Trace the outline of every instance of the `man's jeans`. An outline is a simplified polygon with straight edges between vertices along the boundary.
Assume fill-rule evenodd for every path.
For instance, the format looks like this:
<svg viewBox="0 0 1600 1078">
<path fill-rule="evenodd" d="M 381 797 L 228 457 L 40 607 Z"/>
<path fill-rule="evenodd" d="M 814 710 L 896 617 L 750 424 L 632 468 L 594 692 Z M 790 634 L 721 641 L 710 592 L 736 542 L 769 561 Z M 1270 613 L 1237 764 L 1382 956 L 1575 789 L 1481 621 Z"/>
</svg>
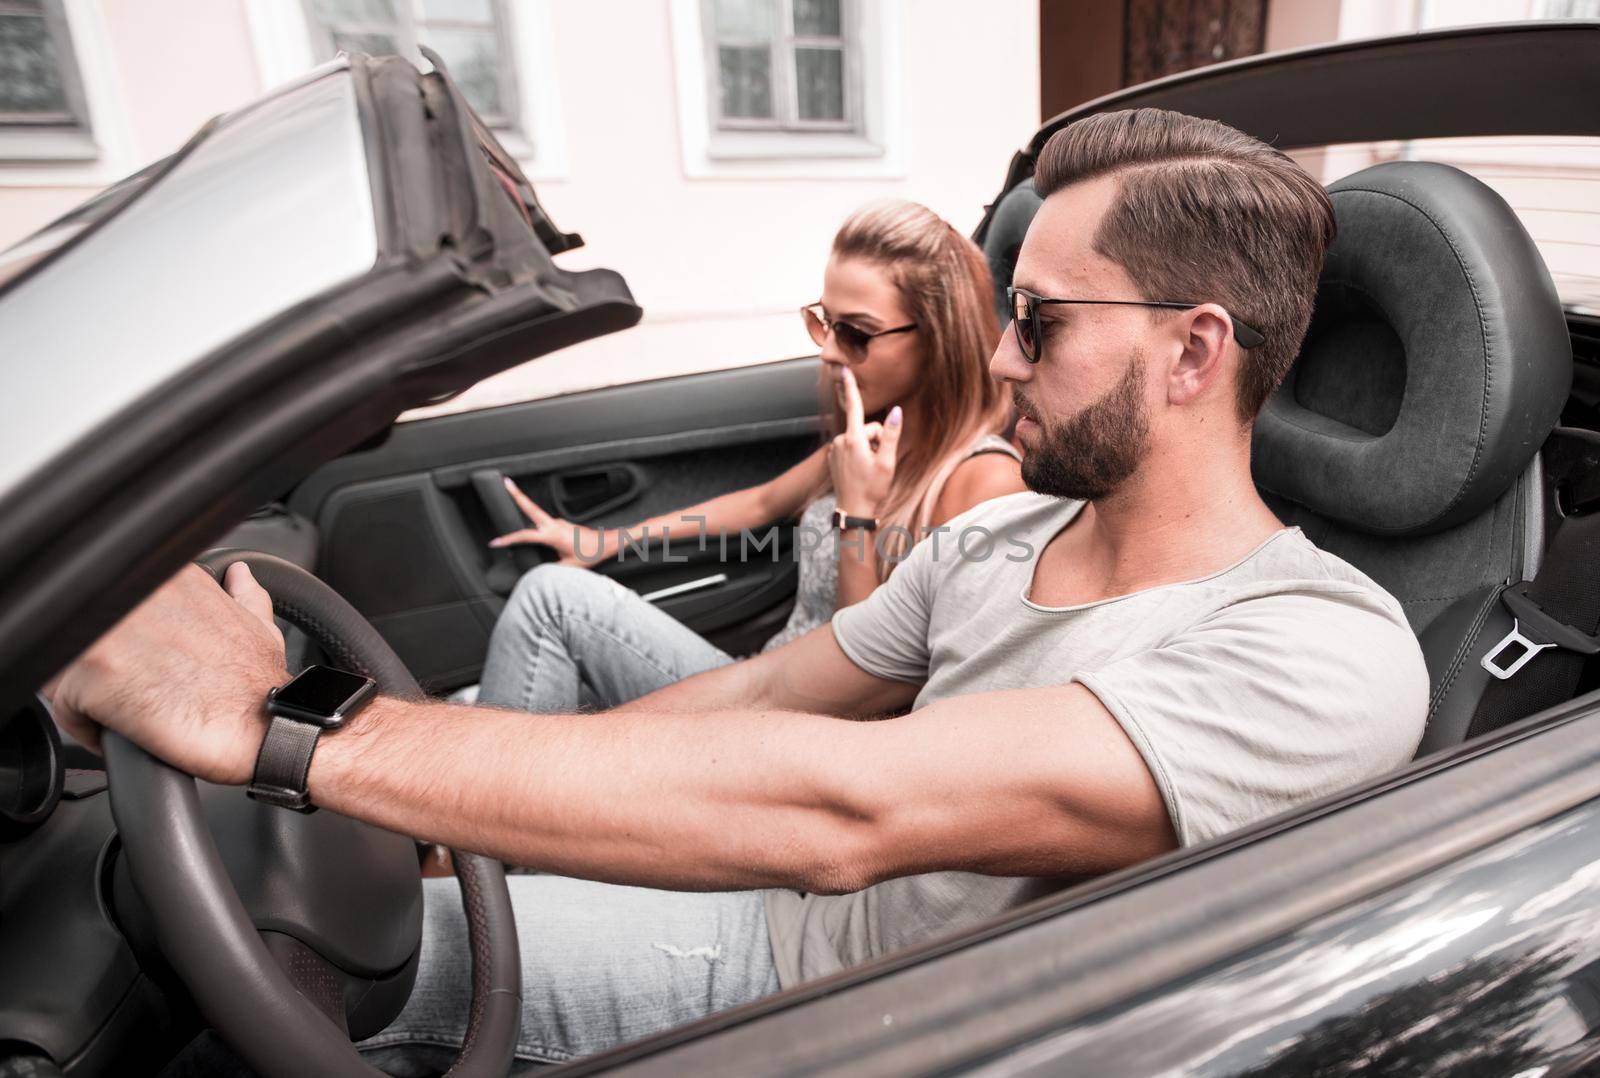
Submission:
<svg viewBox="0 0 1600 1078">
<path fill-rule="evenodd" d="M 517 1051 L 518 1060 L 556 1063 L 588 1055 L 778 991 L 779 986 L 771 954 L 761 892 L 681 893 L 620 886 L 547 875 L 509 876 L 522 960 L 523 1016 Z M 454 879 L 425 880 L 425 920 L 417 984 L 401 1016 L 384 1031 L 358 1046 L 370 1062 L 394 1075 L 438 1074 L 447 1069 L 461 1043 L 469 1006 L 471 979 L 465 920 Z"/>
<path fill-rule="evenodd" d="M 611 1047 L 779 990 L 760 892 L 682 893 L 604 884 L 547 875 L 515 875 L 508 878 L 518 926 L 523 972 L 523 1019 L 517 1056 L 524 1061 L 561 1062 Z M 542 566 L 523 577 L 495 629 L 481 683 L 479 702 L 533 712 L 572 712 L 580 704 L 608 708 L 732 659 L 686 627 L 614 581 L 584 569 Z M 464 917 L 455 880 L 426 880 L 423 946 L 416 988 L 402 1015 L 384 1031 L 359 1046 L 372 1062 L 397 1076 L 446 1070 L 463 1036 L 470 995 L 470 970 Z"/>
</svg>

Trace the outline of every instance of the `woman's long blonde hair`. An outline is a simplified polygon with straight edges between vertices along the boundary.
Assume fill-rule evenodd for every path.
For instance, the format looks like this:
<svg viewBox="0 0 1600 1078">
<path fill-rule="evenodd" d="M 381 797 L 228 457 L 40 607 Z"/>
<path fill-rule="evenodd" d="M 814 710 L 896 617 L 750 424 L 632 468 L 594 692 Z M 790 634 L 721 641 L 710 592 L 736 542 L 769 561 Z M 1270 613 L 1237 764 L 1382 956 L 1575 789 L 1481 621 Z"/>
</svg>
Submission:
<svg viewBox="0 0 1600 1078">
<path fill-rule="evenodd" d="M 1001 432 L 1010 422 L 1010 398 L 988 373 L 988 362 L 1000 335 L 991 276 L 981 250 L 926 206 L 905 200 L 888 200 L 863 206 L 842 225 L 831 248 L 836 257 L 858 259 L 883 266 L 896 287 L 909 317 L 918 327 L 922 358 L 912 399 L 900 402 L 907 416 L 890 492 L 880 512 L 880 576 L 885 577 L 930 524 L 933 508 L 947 479 L 982 435 Z M 822 393 L 824 424 L 833 434 L 843 430 L 845 417 L 832 391 Z"/>
</svg>

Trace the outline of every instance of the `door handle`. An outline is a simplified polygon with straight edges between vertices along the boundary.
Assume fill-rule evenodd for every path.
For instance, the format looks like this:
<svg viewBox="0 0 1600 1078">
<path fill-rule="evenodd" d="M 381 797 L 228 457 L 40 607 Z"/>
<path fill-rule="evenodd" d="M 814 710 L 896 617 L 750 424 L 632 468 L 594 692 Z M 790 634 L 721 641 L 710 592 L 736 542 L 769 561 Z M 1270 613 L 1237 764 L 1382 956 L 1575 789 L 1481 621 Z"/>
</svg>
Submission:
<svg viewBox="0 0 1600 1078">
<path fill-rule="evenodd" d="M 630 464 L 617 464 L 604 467 L 556 474 L 551 480 L 551 499 L 556 515 L 573 522 L 582 522 L 604 514 L 634 500 L 641 492 L 644 476 L 640 468 Z"/>
<path fill-rule="evenodd" d="M 530 523 L 518 507 L 506 487 L 506 475 L 498 469 L 488 468 L 473 471 L 470 476 L 471 485 L 484 508 L 496 535 L 503 535 L 527 527 Z"/>
<path fill-rule="evenodd" d="M 531 523 L 516 504 L 505 485 L 507 478 L 499 469 L 487 468 L 473 471 L 470 475 L 470 482 L 489 519 L 495 535 L 504 535 L 528 527 Z M 515 567 L 515 574 L 508 579 L 503 578 L 506 570 L 500 568 L 489 582 L 490 590 L 500 594 L 508 593 L 520 575 L 546 560 L 549 548 L 527 544 L 521 544 L 509 548 L 511 565 Z"/>
</svg>

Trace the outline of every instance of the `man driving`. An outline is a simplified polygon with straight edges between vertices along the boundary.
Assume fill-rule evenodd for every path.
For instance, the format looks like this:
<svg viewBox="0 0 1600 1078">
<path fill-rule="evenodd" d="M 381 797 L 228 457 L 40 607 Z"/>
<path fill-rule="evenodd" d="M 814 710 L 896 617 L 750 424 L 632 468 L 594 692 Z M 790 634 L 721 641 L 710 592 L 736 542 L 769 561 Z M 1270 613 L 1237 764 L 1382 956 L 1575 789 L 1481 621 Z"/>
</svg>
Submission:
<svg viewBox="0 0 1600 1078">
<path fill-rule="evenodd" d="M 922 543 L 871 596 L 787 647 L 687 679 L 604 715 L 547 716 L 380 697 L 317 743 L 303 782 L 312 804 L 399 832 L 543 870 L 511 879 L 525 966 L 520 1058 L 561 1062 L 931 939 L 1072 883 L 1226 831 L 1406 763 L 1423 733 L 1429 677 L 1399 604 L 1375 583 L 1274 517 L 1250 478 L 1251 421 L 1298 353 L 1334 219 L 1321 185 L 1283 154 L 1229 127 L 1165 111 L 1142 110 L 1090 116 L 1055 134 L 1041 152 L 1034 181 L 1043 200 L 1017 260 L 1011 314 L 990 366 L 1014 393 L 1027 492 L 983 503 Z M 267 596 L 238 565 L 221 589 L 195 567 L 176 576 L 61 674 L 53 694 L 58 719 L 87 744 L 111 727 L 180 769 L 220 784 L 250 782 L 265 737 L 265 695 L 288 679 Z M 363 1049 L 409 1054 L 460 1043 L 470 993 L 463 913 L 430 880 L 418 986 L 401 1017 Z"/>
</svg>

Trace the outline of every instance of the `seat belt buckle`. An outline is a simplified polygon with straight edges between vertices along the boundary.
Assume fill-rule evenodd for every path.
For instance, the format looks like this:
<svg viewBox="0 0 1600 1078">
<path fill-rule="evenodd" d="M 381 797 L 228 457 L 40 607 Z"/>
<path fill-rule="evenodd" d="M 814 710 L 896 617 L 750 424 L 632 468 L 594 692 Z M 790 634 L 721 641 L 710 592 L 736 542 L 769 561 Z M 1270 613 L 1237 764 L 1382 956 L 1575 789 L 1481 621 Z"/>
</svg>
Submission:
<svg viewBox="0 0 1600 1078">
<path fill-rule="evenodd" d="M 1503 604 L 1513 616 L 1513 629 L 1490 649 L 1480 661 L 1481 667 L 1500 680 L 1509 679 L 1543 650 L 1557 646 L 1581 655 L 1600 655 L 1600 636 L 1592 636 L 1564 623 L 1538 605 L 1527 593 L 1531 582 L 1525 581 L 1504 589 L 1500 597 Z M 1522 631 L 1525 624 L 1530 632 Z"/>
<path fill-rule="evenodd" d="M 1509 679 L 1541 651 L 1557 646 L 1553 643 L 1540 643 L 1522 634 L 1519 619 L 1513 618 L 1513 629 L 1487 652 L 1481 660 L 1481 666 L 1493 676 L 1502 680 Z M 1507 664 L 1503 660 L 1515 645 L 1523 649 L 1519 652 L 1511 652 L 1515 657 Z"/>
</svg>

